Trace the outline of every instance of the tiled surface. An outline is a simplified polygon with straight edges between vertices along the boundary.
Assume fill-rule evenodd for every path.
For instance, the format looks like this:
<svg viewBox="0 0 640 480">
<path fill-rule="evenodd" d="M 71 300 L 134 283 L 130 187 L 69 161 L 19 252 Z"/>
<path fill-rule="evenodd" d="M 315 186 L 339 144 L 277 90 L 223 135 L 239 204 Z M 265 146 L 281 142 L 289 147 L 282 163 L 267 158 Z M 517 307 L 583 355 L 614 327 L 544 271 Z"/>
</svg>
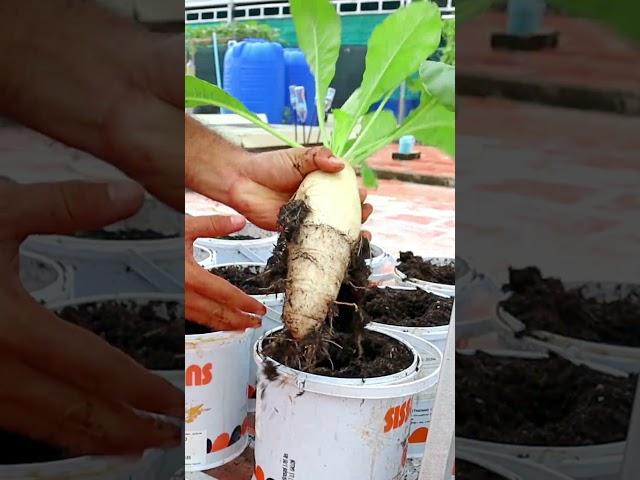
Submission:
<svg viewBox="0 0 640 480">
<path fill-rule="evenodd" d="M 398 145 L 392 144 L 379 151 L 368 160 L 369 166 L 379 172 L 383 172 L 393 174 L 401 174 L 426 177 L 432 177 L 455 180 L 455 163 L 452 158 L 436 148 L 418 145 L 413 150 L 421 153 L 420 159 L 405 161 L 393 160 L 392 153 L 398 151 Z"/>
<path fill-rule="evenodd" d="M 463 98 L 459 100 L 458 133 L 458 165 L 457 186 L 462 195 L 456 218 L 459 233 L 458 254 L 467 256 L 478 268 L 493 275 L 498 284 L 505 279 L 507 265 L 540 265 L 546 274 L 562 276 L 567 279 L 609 279 L 633 281 L 640 278 L 640 266 L 634 259 L 637 254 L 640 195 L 640 163 L 637 158 L 640 147 L 640 119 L 607 114 L 538 106 L 495 99 Z"/>
<path fill-rule="evenodd" d="M 521 52 L 492 50 L 490 46 L 491 33 L 504 31 L 506 27 L 506 14 L 495 12 L 480 16 L 459 27 L 457 33 L 457 74 L 462 75 L 469 73 L 480 74 L 492 77 L 518 79 L 536 84 L 543 83 L 552 83 L 558 85 L 573 85 L 603 89 L 612 89 L 638 93 L 640 83 L 640 69 L 634 67 L 640 63 L 640 49 L 607 27 L 588 20 L 546 15 L 543 25 L 544 30 L 556 30 L 560 32 L 559 47 L 555 50 L 533 52 Z"/>
</svg>

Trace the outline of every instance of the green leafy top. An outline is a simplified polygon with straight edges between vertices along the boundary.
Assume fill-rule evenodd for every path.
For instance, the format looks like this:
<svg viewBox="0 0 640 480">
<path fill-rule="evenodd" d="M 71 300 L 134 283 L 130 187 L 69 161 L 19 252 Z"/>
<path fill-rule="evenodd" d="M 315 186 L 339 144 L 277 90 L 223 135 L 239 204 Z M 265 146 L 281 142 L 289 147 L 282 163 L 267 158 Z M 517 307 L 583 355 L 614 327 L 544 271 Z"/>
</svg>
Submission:
<svg viewBox="0 0 640 480">
<path fill-rule="evenodd" d="M 366 186 L 375 186 L 375 173 L 365 165 L 366 159 L 381 148 L 404 135 L 413 134 L 421 142 L 441 148 L 449 153 L 454 154 L 455 105 L 453 99 L 453 68 L 439 63 L 425 61 L 438 47 L 441 38 L 442 24 L 439 8 L 431 1 L 415 2 L 394 12 L 375 28 L 369 40 L 362 85 L 354 92 L 341 109 L 333 110 L 334 126 L 332 136 L 328 135 L 324 121 L 324 98 L 334 75 L 340 48 L 340 18 L 330 0 L 290 0 L 292 14 L 299 43 L 315 76 L 316 88 L 316 105 L 323 143 L 354 166 L 360 166 Z M 299 145 L 287 138 L 275 128 L 262 121 L 239 102 L 216 86 L 188 76 L 185 82 L 185 106 L 190 107 L 201 105 L 213 105 L 229 109 L 258 125 L 291 146 Z M 420 104 L 400 126 L 391 112 L 383 108 L 402 82 L 420 70 L 423 88 Z M 373 112 L 369 112 L 371 105 L 379 101 L 379 107 Z"/>
</svg>

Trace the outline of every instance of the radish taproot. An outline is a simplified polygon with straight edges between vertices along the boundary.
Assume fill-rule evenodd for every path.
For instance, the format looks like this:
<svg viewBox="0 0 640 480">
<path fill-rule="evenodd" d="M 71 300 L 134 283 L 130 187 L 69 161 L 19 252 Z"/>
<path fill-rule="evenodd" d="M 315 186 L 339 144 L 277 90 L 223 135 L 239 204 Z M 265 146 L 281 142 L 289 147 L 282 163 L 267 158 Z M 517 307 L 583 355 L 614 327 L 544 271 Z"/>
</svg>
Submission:
<svg viewBox="0 0 640 480">
<path fill-rule="evenodd" d="M 340 51 L 341 28 L 340 17 L 330 0 L 290 0 L 291 11 L 299 44 L 314 75 L 319 127 L 324 144 L 348 163 L 343 171 L 334 174 L 315 172 L 307 175 L 285 210 L 295 204 L 304 205 L 305 215 L 287 241 L 287 281 L 283 320 L 291 337 L 298 341 L 311 337 L 323 328 L 345 278 L 350 261 L 360 242 L 361 211 L 355 167 L 359 169 L 366 186 L 376 186 L 375 173 L 366 164 L 366 158 L 379 149 L 409 132 L 425 143 L 451 151 L 453 146 L 454 113 L 441 106 L 436 98 L 425 89 L 417 113 L 398 126 L 395 117 L 383 108 L 399 85 L 417 72 L 423 62 L 437 49 L 441 38 L 442 20 L 437 5 L 429 1 L 415 2 L 394 12 L 375 28 L 369 41 L 362 84 L 340 108 L 333 111 L 335 122 L 332 132 L 328 131 L 324 122 L 324 99 L 335 73 L 335 67 Z M 233 111 L 269 132 L 289 146 L 301 146 L 248 110 L 241 102 L 214 85 L 188 75 L 185 79 L 185 108 L 191 108 L 202 105 L 213 105 Z M 373 112 L 368 112 L 377 100 L 381 105 Z"/>
</svg>

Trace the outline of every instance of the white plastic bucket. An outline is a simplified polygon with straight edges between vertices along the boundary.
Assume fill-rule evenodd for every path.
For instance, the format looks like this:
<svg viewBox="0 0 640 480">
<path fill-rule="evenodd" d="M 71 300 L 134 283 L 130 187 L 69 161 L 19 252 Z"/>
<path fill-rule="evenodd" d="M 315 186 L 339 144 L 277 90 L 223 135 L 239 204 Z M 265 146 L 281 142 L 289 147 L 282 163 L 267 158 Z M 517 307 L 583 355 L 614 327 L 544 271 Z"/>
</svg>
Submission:
<svg viewBox="0 0 640 480">
<path fill-rule="evenodd" d="M 24 250 L 47 256 L 56 260 L 73 269 L 75 279 L 73 296 L 80 297 L 101 294 L 128 292 L 159 292 L 182 293 L 184 289 L 184 241 L 181 237 L 184 227 L 183 217 L 154 199 L 148 198 L 140 212 L 130 218 L 106 227 L 104 230 L 149 229 L 177 237 L 152 240 L 115 240 L 95 239 L 56 235 L 38 235 L 29 237 L 24 244 Z"/>
<path fill-rule="evenodd" d="M 530 335 L 522 336 L 521 341 L 532 346 L 544 348 L 559 353 L 569 351 L 573 357 L 610 366 L 610 367 L 630 373 L 640 373 L 640 348 L 600 343 L 572 338 L 545 331 L 532 331 Z M 607 300 L 614 298 L 619 294 L 616 289 L 620 284 L 609 282 L 572 282 L 566 284 L 567 289 L 584 286 L 583 293 L 588 298 L 597 298 Z M 504 308 L 500 307 L 498 311 L 498 322 L 507 336 L 512 337 L 514 333 L 522 332 L 526 329 L 526 325 L 507 312 Z M 640 285 L 627 284 L 621 286 L 627 290 L 640 290 Z"/>
<path fill-rule="evenodd" d="M 185 451 L 184 463 L 186 472 L 207 470 L 227 463 L 241 455 L 248 443 L 247 394 L 247 385 L 249 377 L 249 354 L 253 332 L 252 328 L 241 332 L 217 332 L 185 336 Z"/>
<path fill-rule="evenodd" d="M 434 404 L 437 383 L 428 389 L 417 394 L 414 404 L 414 408 L 411 419 L 408 454 L 409 458 L 422 458 L 431 421 L 431 416 Z M 449 325 L 430 327 L 409 327 L 393 325 L 389 325 L 373 322 L 372 325 L 398 335 L 407 334 L 411 337 L 425 340 L 435 347 L 441 353 L 436 362 L 438 367 L 447 342 Z M 378 288 L 389 288 L 397 290 L 416 290 L 417 287 L 386 286 Z M 428 364 L 437 360 L 423 355 L 423 361 Z"/>
<path fill-rule="evenodd" d="M 141 459 L 133 459 L 122 457 L 104 457 L 86 456 L 57 461 L 31 464 L 7 465 L 0 466 L 0 478 L 4 480 L 58 480 L 62 479 L 79 480 L 158 480 L 158 467 L 161 461 L 161 452 L 157 450 L 148 450 Z"/>
<path fill-rule="evenodd" d="M 396 275 L 406 283 L 417 286 L 417 287 L 429 292 L 448 297 L 455 297 L 455 285 L 451 285 L 436 283 L 408 277 L 408 276 L 396 268 Z M 455 264 L 455 259 L 446 257 L 430 257 L 425 259 L 425 261 L 439 266 Z"/>
<path fill-rule="evenodd" d="M 267 332 L 277 327 L 282 325 L 282 314 L 284 303 L 284 293 L 276 293 L 278 294 L 254 295 L 249 295 L 262 303 L 267 308 L 267 312 L 262 318 L 262 323 L 261 327 L 253 330 L 252 345 Z M 255 412 L 256 402 L 257 368 L 256 364 L 251 357 L 251 352 L 249 352 L 249 362 L 250 366 L 249 381 L 247 392 L 249 400 L 248 411 L 252 413 Z M 237 262 L 239 263 L 218 264 L 213 268 L 219 268 L 235 266 L 240 267 L 254 267 L 262 269 L 266 267 L 266 263 L 250 262 Z"/>
<path fill-rule="evenodd" d="M 371 244 L 370 247 L 372 258 L 366 260 L 366 263 L 371 270 L 371 274 L 369 280 L 372 284 L 381 285 L 386 283 L 395 281 L 396 279 L 395 269 L 397 262 L 395 258 L 376 245 Z"/>
<path fill-rule="evenodd" d="M 530 446 L 526 445 L 507 444 L 456 437 L 456 449 L 470 449 L 488 453 L 496 453 L 511 458 L 525 459 L 534 463 L 539 464 L 576 479 L 611 480 L 619 478 L 619 471 L 625 447 L 625 442 L 615 442 L 597 445 L 562 447 Z M 538 351 L 499 350 L 484 350 L 489 354 L 497 356 L 507 357 L 537 359 L 549 357 L 546 352 Z M 628 374 L 600 364 L 582 361 L 564 352 L 557 352 L 563 357 L 577 364 L 582 364 L 602 373 L 623 377 Z M 473 354 L 475 350 L 457 350 L 463 354 Z M 503 464 L 498 458 L 498 464 Z M 503 463 L 508 466 L 507 462 Z"/>
<path fill-rule="evenodd" d="M 242 230 L 235 234 L 240 235 L 256 237 L 256 239 L 250 240 L 240 240 L 213 238 L 198 238 L 194 244 L 212 249 L 216 253 L 217 263 L 224 264 L 242 262 L 253 262 L 264 263 L 271 257 L 274 247 L 277 243 L 278 235 L 277 233 L 267 231 L 248 223 Z"/>
<path fill-rule="evenodd" d="M 271 382 L 264 374 L 265 359 L 262 353 L 263 336 L 256 344 L 254 356 L 259 368 L 259 389 L 257 401 L 255 458 L 256 464 L 253 480 L 266 480 L 272 478 L 398 480 L 402 478 L 407 456 L 410 417 L 415 394 L 434 385 L 439 368 L 425 368 L 416 349 L 400 336 L 375 327 L 367 327 L 400 341 L 414 352 L 414 363 L 402 372 L 383 377 L 367 379 L 332 378 L 304 373 L 273 362 L 279 377 Z M 425 349 L 430 349 L 434 356 L 440 355 L 436 348 L 425 343 Z"/>
<path fill-rule="evenodd" d="M 215 266 L 217 261 L 215 252 L 208 248 L 198 245 L 194 245 L 193 250 L 193 254 L 194 258 L 199 265 L 203 268 L 208 270 Z"/>
<path fill-rule="evenodd" d="M 528 461 L 501 454 L 460 447 L 460 445 L 456 445 L 456 459 L 464 460 L 468 462 L 482 467 L 501 476 L 506 480 L 540 479 L 549 480 L 571 480 L 573 478 L 541 465 Z"/>
<path fill-rule="evenodd" d="M 33 253 L 25 252 L 20 252 L 20 275 L 24 286 L 37 301 L 45 304 L 63 300 L 70 298 L 73 290 L 73 272 L 58 262 L 44 256 Z"/>
</svg>

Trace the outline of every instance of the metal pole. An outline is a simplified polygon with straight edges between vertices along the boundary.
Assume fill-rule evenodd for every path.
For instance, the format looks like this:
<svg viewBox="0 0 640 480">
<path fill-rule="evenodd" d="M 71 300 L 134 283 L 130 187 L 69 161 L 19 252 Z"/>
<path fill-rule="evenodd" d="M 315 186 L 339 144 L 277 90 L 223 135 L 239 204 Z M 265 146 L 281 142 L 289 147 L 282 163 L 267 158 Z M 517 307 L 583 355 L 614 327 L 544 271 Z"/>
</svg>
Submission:
<svg viewBox="0 0 640 480">
<path fill-rule="evenodd" d="M 623 462 L 621 480 L 637 480 L 640 469 L 640 455 L 637 454 L 640 452 L 640 378 L 636 386 L 635 397 L 630 425 L 628 432 L 624 457 Z"/>
</svg>

